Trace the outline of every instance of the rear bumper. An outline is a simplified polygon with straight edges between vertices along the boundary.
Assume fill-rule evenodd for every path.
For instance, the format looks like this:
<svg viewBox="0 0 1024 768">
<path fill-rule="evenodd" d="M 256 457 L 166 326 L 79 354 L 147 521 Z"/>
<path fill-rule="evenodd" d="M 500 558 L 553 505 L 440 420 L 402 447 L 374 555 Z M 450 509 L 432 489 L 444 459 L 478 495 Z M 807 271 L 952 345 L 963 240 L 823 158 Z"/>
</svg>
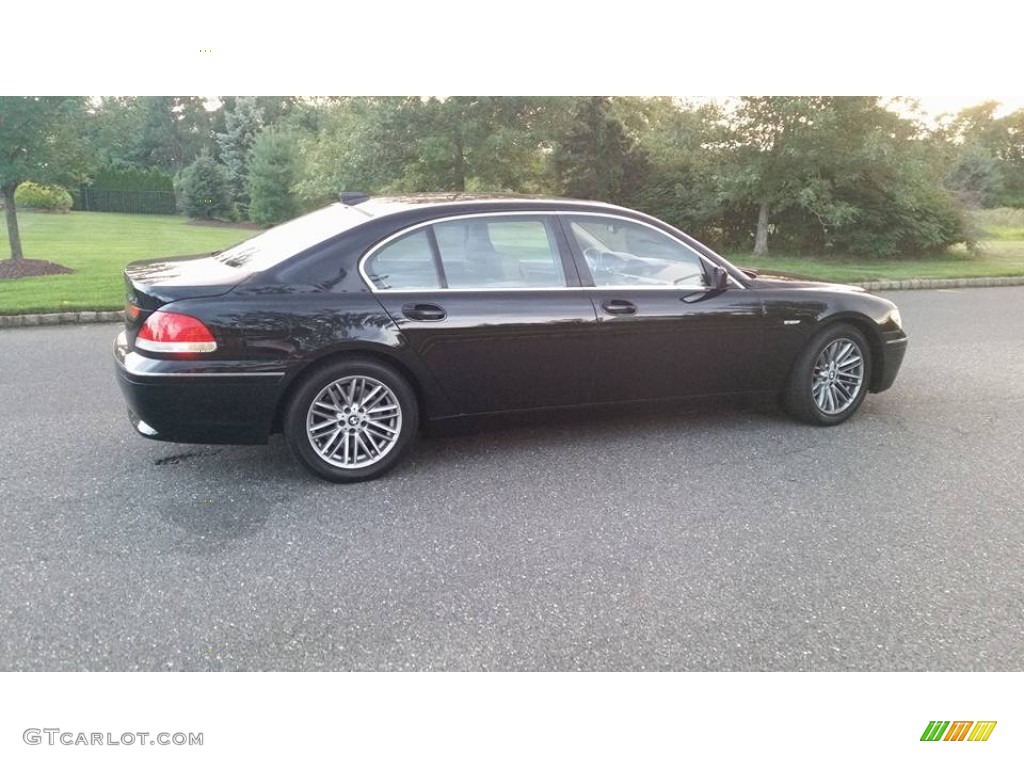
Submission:
<svg viewBox="0 0 1024 768">
<path fill-rule="evenodd" d="M 890 388 L 894 382 L 900 368 L 907 349 L 908 338 L 901 330 L 898 335 L 889 333 L 883 336 L 881 352 L 881 364 L 873 378 L 872 392 L 881 392 Z"/>
<path fill-rule="evenodd" d="M 271 430 L 276 407 L 283 389 L 284 372 L 248 369 L 240 365 L 199 363 L 193 360 L 158 360 L 130 351 L 123 331 L 113 343 L 116 377 L 127 404 L 130 421 L 139 433 L 150 439 L 189 443 L 249 444 L 266 442 Z"/>
</svg>

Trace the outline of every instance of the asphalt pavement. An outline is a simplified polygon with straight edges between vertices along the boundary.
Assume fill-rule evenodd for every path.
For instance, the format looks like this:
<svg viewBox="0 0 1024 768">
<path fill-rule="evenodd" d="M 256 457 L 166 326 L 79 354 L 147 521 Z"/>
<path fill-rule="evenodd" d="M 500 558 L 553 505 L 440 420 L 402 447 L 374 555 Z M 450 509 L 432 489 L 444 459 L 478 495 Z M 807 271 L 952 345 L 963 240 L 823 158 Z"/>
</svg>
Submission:
<svg viewBox="0 0 1024 768">
<path fill-rule="evenodd" d="M 403 465 L 377 482 L 335 487 L 305 474 L 279 438 L 257 447 L 175 445 L 147 441 L 130 430 L 109 353 L 116 325 L 0 329 L 0 670 L 1022 670 L 1024 658 L 1024 287 L 894 292 L 912 341 L 895 388 L 869 397 L 858 416 L 834 429 L 806 427 L 763 405 L 731 404 L 496 425 L 483 432 L 420 439 Z"/>
</svg>

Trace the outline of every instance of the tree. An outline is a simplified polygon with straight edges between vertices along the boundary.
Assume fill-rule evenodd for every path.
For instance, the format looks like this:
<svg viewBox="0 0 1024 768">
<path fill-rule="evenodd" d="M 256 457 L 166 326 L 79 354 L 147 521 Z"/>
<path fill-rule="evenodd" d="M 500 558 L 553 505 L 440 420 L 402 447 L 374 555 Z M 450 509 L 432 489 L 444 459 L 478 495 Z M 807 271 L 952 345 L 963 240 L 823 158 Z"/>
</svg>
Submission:
<svg viewBox="0 0 1024 768">
<path fill-rule="evenodd" d="M 1001 118 L 995 116 L 999 107 L 999 102 L 988 101 L 981 104 L 963 109 L 944 127 L 943 136 L 951 149 L 950 171 L 947 180 L 954 194 L 976 204 L 988 206 L 1024 206 L 1024 110 L 1019 110 Z"/>
<path fill-rule="evenodd" d="M 231 216 L 232 208 L 231 188 L 225 169 L 207 154 L 203 154 L 190 165 L 181 171 L 177 180 L 186 215 L 195 218 L 204 219 L 227 218 Z"/>
<path fill-rule="evenodd" d="M 410 112 L 416 109 L 419 99 L 403 97 L 342 98 L 323 105 L 315 135 L 300 142 L 300 149 L 306 160 L 304 177 L 296 189 L 305 205 L 313 205 L 336 199 L 339 192 L 347 190 L 373 193 L 395 191 L 406 167 L 416 162 L 417 147 Z"/>
<path fill-rule="evenodd" d="M 809 186 L 808 182 L 816 177 L 821 180 L 820 169 L 831 151 L 829 139 L 835 139 L 835 115 L 831 111 L 833 99 L 826 97 L 744 97 L 733 118 L 734 161 L 725 192 L 734 202 L 755 206 L 757 213 L 754 256 L 767 255 L 770 218 L 772 213 L 798 203 L 803 192 L 803 203 L 820 209 L 819 215 L 834 223 L 838 217 L 827 210 L 828 182 Z M 804 190 L 813 190 L 813 202 Z"/>
<path fill-rule="evenodd" d="M 89 154 L 86 143 L 82 139 L 82 121 L 84 117 L 85 99 L 78 97 L 20 97 L 0 96 L 0 191 L 5 201 L 5 211 L 11 259 L 18 260 L 24 258 L 17 220 L 14 193 L 19 184 L 29 180 L 42 183 L 68 184 L 80 181 L 88 170 Z"/>
<path fill-rule="evenodd" d="M 139 97 L 138 104 L 143 114 L 141 136 L 134 150 L 127 158 L 133 163 L 142 167 L 158 167 L 173 173 L 190 164 L 204 152 L 212 150 L 212 115 L 206 107 L 205 100 L 199 97 L 161 96 L 157 97 Z"/>
<path fill-rule="evenodd" d="M 308 203 L 334 198 L 340 190 L 357 190 L 372 193 L 392 193 L 432 191 L 508 192 L 550 194 L 556 190 L 550 160 L 552 148 L 569 129 L 573 99 L 548 97 L 454 97 L 444 98 L 391 97 L 341 99 L 322 105 L 320 118 L 313 120 L 307 111 L 299 125 L 316 127 L 316 136 L 299 142 L 306 160 L 304 176 L 297 189 Z"/>
<path fill-rule="evenodd" d="M 548 192 L 551 186 L 546 174 L 547 156 L 545 148 L 551 145 L 555 137 L 548 119 L 560 100 L 540 97 L 459 97 L 433 98 L 408 105 L 406 115 L 416 150 L 411 159 L 403 167 L 401 185 L 407 189 L 484 192 Z"/>
<path fill-rule="evenodd" d="M 994 156 L 990 150 L 980 144 L 970 143 L 955 148 L 955 156 L 945 178 L 945 186 L 952 192 L 962 207 L 971 208 L 988 207 L 998 204 L 1004 189 L 1004 177 L 999 159 Z"/>
<path fill-rule="evenodd" d="M 91 146 L 95 148 L 98 163 L 104 167 L 131 168 L 144 167 L 142 148 L 147 115 L 140 97 L 102 97 L 88 108 L 88 117 L 85 123 L 85 135 Z"/>
<path fill-rule="evenodd" d="M 263 111 L 257 104 L 256 97 L 239 97 L 234 101 L 233 109 L 225 112 L 225 132 L 215 134 L 220 152 L 220 159 L 226 170 L 233 197 L 243 215 L 248 215 L 248 166 L 249 156 L 257 137 L 264 125 Z"/>
<path fill-rule="evenodd" d="M 293 218 L 298 214 L 298 204 L 294 189 L 300 175 L 301 163 L 294 133 L 267 127 L 259 135 L 254 143 L 249 162 L 248 192 L 251 201 L 250 212 L 252 220 L 261 224 L 274 224 Z"/>
<path fill-rule="evenodd" d="M 695 105 L 680 104 L 670 99 L 645 99 L 632 110 L 634 114 L 643 113 L 643 121 L 637 124 L 638 145 L 648 159 L 648 169 L 637 195 L 637 207 L 708 242 L 721 238 L 721 222 L 724 214 L 719 179 L 726 144 L 727 132 L 722 108 L 714 103 Z M 616 100 L 616 107 L 624 106 L 620 100 Z"/>
<path fill-rule="evenodd" d="M 646 157 L 627 136 L 622 124 L 613 114 L 609 97 L 591 97 L 582 101 L 575 110 L 571 128 L 554 150 L 554 163 L 560 189 L 567 196 L 585 199 L 605 200 L 627 205 L 642 183 L 646 163 Z"/>
<path fill-rule="evenodd" d="M 756 218 L 754 255 L 767 254 L 769 232 L 791 251 L 840 252 L 862 255 L 887 256 L 933 252 L 966 239 L 963 217 L 942 184 L 944 169 L 923 126 L 883 107 L 878 97 L 760 97 L 744 99 L 734 116 L 731 161 L 724 169 L 723 194 L 728 204 L 727 216 Z"/>
</svg>

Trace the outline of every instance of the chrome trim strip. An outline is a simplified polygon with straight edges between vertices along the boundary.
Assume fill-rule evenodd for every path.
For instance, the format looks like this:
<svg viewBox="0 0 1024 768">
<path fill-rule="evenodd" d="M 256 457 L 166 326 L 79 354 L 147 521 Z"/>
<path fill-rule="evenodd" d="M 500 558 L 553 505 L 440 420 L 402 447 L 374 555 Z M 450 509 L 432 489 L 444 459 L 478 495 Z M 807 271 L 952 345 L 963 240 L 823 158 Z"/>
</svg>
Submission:
<svg viewBox="0 0 1024 768">
<path fill-rule="evenodd" d="M 682 294 L 691 294 L 697 292 L 714 290 L 707 286 L 694 287 L 645 285 L 623 285 L 621 286 L 590 286 L 536 287 L 480 288 L 446 288 L 424 289 L 398 289 L 378 290 L 373 293 L 388 294 L 415 294 L 428 293 L 433 294 L 444 293 L 511 293 L 569 291 L 603 291 L 608 292 L 642 290 L 676 291 Z"/>
<path fill-rule="evenodd" d="M 285 375 L 283 372 L 251 372 L 229 373 L 193 373 L 161 372 L 150 372 L 130 371 L 126 367 L 122 366 L 129 375 L 149 377 L 189 377 L 193 378 L 222 377 L 242 378 L 249 377 L 272 377 L 279 378 Z"/>
<path fill-rule="evenodd" d="M 168 342 L 156 341 L 148 339 L 136 338 L 134 347 L 147 351 L 165 353 L 207 353 L 216 351 L 217 345 L 215 341 L 201 342 Z"/>
<path fill-rule="evenodd" d="M 203 373 L 177 372 L 159 372 L 130 370 L 122 359 L 115 354 L 115 360 L 119 367 L 127 374 L 132 376 L 145 377 L 180 378 L 184 377 L 201 378 L 232 377 L 236 378 L 253 377 L 270 377 L 279 378 L 284 376 L 285 372 L 248 372 L 226 373 L 217 372 Z"/>
<path fill-rule="evenodd" d="M 490 292 L 524 292 L 566 290 L 679 290 L 685 292 L 693 292 L 699 290 L 710 290 L 709 286 L 698 287 L 652 286 L 555 286 L 493 288 L 433 288 L 402 290 L 378 289 L 365 271 L 365 262 L 393 240 L 437 223 L 473 218 L 504 216 L 583 216 L 613 218 L 645 226 L 669 238 L 691 252 L 708 265 L 719 266 L 691 246 L 668 233 L 646 222 L 623 215 L 590 211 L 554 210 L 526 210 L 519 211 L 503 211 L 472 213 L 447 216 L 412 225 L 389 236 L 372 247 L 358 260 L 357 271 L 372 294 L 385 293 Z M 747 286 L 740 283 L 730 274 L 728 280 L 738 288 L 748 290 Z"/>
</svg>

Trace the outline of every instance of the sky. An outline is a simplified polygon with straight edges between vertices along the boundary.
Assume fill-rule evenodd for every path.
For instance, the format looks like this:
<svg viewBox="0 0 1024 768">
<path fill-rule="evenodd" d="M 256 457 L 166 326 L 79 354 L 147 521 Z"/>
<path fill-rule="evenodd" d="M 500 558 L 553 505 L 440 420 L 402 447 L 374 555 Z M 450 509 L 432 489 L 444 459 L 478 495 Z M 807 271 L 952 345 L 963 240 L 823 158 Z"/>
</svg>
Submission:
<svg viewBox="0 0 1024 768">
<path fill-rule="evenodd" d="M 325 5 L 311 0 L 290 0 L 287 14 L 243 13 L 237 5 L 181 0 L 144 15 L 128 0 L 96 0 L 88 4 L 60 1 L 48 4 L 18 4 L 3 11 L 5 27 L 18 32 L 4 36 L 5 69 L 0 94 L 202 94 L 373 95 L 396 94 L 660 95 L 713 94 L 774 95 L 901 95 L 918 97 L 929 112 L 937 113 L 996 99 L 1010 109 L 1024 106 L 1018 55 L 1022 10 L 991 0 L 978 0 L 954 10 L 873 0 L 828 5 L 800 0 L 673 5 L 646 0 L 600 6 L 523 0 L 501 6 L 458 0 Z"/>
</svg>

